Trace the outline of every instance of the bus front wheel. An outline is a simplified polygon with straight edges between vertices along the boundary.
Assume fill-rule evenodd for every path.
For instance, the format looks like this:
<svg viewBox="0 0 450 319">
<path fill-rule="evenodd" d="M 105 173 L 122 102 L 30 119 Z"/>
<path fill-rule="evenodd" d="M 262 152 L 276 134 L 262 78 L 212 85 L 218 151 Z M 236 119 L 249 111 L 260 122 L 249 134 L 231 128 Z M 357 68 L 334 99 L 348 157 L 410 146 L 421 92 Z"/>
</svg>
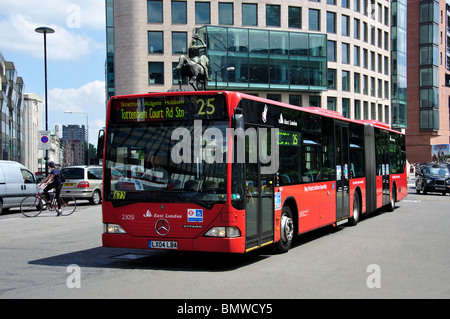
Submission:
<svg viewBox="0 0 450 319">
<path fill-rule="evenodd" d="M 280 222 L 280 240 L 277 242 L 276 249 L 278 253 L 284 253 L 288 251 L 291 247 L 294 235 L 294 223 L 291 210 L 288 206 L 285 206 L 282 211 Z"/>
</svg>

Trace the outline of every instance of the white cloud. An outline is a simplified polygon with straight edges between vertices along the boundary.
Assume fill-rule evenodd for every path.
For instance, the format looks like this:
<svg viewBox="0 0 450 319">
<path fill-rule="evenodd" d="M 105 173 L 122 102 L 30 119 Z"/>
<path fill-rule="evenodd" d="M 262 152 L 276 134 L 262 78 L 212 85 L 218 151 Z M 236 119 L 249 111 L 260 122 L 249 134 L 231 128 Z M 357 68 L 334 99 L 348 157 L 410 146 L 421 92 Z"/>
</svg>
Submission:
<svg viewBox="0 0 450 319">
<path fill-rule="evenodd" d="M 86 115 L 82 114 L 71 114 L 63 113 L 66 111 L 87 113 L 89 121 L 89 139 L 91 143 L 96 145 L 97 131 L 105 126 L 106 109 L 105 108 L 105 82 L 97 80 L 86 84 L 78 88 L 74 88 L 66 89 L 56 88 L 49 90 L 48 94 L 49 116 L 49 120 L 54 123 L 50 127 L 54 127 L 55 124 L 60 125 L 76 124 L 83 125 L 86 123 Z"/>
<path fill-rule="evenodd" d="M 30 20 L 35 21 L 43 25 L 50 24 L 56 24 L 68 28 L 75 28 L 104 30 L 105 26 L 105 0 L 48 0 L 44 1 L 28 0 L 10 1 L 12 0 L 0 0 L 1 15 L 7 15 L 22 14 Z"/>
<path fill-rule="evenodd" d="M 74 88 L 66 89 L 56 88 L 49 90 L 49 109 L 52 111 L 62 111 L 85 112 L 101 110 L 104 111 L 105 101 L 105 82 L 97 80 L 92 82 L 91 82 L 84 85 L 79 88 Z"/>
<path fill-rule="evenodd" d="M 35 32 L 35 28 L 44 25 L 33 21 L 28 17 L 21 14 L 14 14 L 0 20 L 0 42 L 3 48 L 40 58 L 43 56 L 43 35 Z M 90 54 L 99 50 L 104 50 L 104 44 L 96 41 L 85 34 L 80 32 L 81 29 L 67 29 L 59 25 L 49 24 L 48 26 L 54 29 L 55 33 L 47 35 L 47 53 L 48 59 L 63 60 L 78 60 L 82 57 Z"/>
</svg>

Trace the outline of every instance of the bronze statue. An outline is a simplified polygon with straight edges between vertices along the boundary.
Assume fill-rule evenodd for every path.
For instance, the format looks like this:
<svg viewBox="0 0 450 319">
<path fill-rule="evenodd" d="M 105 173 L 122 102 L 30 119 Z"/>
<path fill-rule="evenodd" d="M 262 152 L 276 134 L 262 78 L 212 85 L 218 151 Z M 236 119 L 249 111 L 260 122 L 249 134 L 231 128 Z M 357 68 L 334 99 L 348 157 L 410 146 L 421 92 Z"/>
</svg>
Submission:
<svg viewBox="0 0 450 319">
<path fill-rule="evenodd" d="M 182 79 L 187 75 L 189 79 L 189 84 L 195 89 L 193 90 L 198 90 L 198 83 L 202 84 L 204 91 L 206 88 L 206 81 L 211 81 L 208 74 L 209 60 L 206 55 L 200 55 L 200 50 L 206 48 L 206 43 L 196 34 L 192 35 L 192 41 L 189 47 L 189 57 L 182 55 L 180 56 L 178 65 L 175 69 L 175 71 L 180 70 L 180 75 L 179 82 L 181 83 Z M 198 45 L 198 41 L 200 41 L 200 45 Z"/>
</svg>

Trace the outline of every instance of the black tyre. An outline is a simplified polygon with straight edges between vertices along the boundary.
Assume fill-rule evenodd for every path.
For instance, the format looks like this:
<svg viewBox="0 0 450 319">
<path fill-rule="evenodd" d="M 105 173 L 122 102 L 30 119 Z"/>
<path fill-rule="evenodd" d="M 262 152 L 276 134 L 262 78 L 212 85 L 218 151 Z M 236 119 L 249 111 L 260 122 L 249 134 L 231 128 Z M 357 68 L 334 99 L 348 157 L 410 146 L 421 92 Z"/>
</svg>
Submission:
<svg viewBox="0 0 450 319">
<path fill-rule="evenodd" d="M 39 215 L 41 213 L 44 206 L 41 199 L 39 197 L 37 200 L 36 196 L 26 196 L 22 201 L 20 205 L 20 209 L 23 215 L 27 217 L 35 217 Z"/>
<path fill-rule="evenodd" d="M 356 226 L 358 223 L 360 219 L 361 215 L 361 205 L 358 192 L 356 192 L 354 193 L 353 204 L 353 213 L 351 218 L 349 219 L 348 223 L 352 226 Z"/>
<path fill-rule="evenodd" d="M 61 214 L 62 216 L 66 216 L 70 215 L 75 211 L 77 206 L 76 201 L 74 197 L 68 197 L 64 196 L 66 197 L 62 197 L 61 210 Z"/>
<path fill-rule="evenodd" d="M 276 244 L 276 251 L 279 253 L 284 253 L 288 251 L 291 247 L 293 241 L 294 233 L 294 221 L 292 215 L 291 209 L 287 206 L 285 206 L 282 211 L 280 223 L 280 240 Z"/>
<path fill-rule="evenodd" d="M 387 211 L 392 212 L 393 212 L 395 208 L 395 204 L 397 197 L 395 184 L 394 186 L 393 184 L 391 192 L 390 202 L 387 206 Z"/>
</svg>

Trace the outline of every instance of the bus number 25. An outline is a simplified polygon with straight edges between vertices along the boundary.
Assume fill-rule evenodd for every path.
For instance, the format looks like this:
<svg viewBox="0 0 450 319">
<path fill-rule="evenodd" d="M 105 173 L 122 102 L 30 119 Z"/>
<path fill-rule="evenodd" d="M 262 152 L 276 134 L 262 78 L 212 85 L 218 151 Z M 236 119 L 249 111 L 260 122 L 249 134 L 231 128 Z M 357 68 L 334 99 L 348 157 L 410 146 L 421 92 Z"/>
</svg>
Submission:
<svg viewBox="0 0 450 319">
<path fill-rule="evenodd" d="M 197 102 L 200 107 L 199 112 L 198 110 L 198 115 L 211 115 L 215 113 L 215 107 L 213 104 L 215 98 L 210 98 L 206 100 L 206 104 L 204 99 L 198 99 Z"/>
</svg>

